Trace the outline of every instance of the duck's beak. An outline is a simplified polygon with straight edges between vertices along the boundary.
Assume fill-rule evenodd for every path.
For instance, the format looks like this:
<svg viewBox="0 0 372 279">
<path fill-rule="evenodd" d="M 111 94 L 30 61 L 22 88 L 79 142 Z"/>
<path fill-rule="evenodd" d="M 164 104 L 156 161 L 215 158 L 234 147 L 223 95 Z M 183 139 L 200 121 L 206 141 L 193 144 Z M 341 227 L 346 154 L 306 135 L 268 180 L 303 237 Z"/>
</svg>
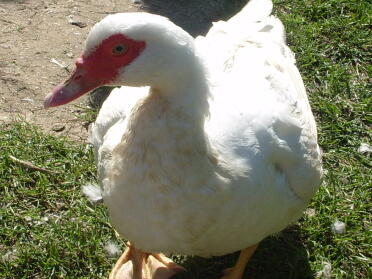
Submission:
<svg viewBox="0 0 372 279">
<path fill-rule="evenodd" d="M 83 63 L 80 57 L 76 63 L 76 69 L 68 80 L 61 84 L 55 87 L 52 92 L 47 95 L 44 101 L 44 107 L 46 108 L 58 106 L 66 104 L 70 102 L 101 85 L 105 83 L 100 80 L 92 77 L 92 76 L 89 72 L 85 70 L 84 63 Z"/>
</svg>

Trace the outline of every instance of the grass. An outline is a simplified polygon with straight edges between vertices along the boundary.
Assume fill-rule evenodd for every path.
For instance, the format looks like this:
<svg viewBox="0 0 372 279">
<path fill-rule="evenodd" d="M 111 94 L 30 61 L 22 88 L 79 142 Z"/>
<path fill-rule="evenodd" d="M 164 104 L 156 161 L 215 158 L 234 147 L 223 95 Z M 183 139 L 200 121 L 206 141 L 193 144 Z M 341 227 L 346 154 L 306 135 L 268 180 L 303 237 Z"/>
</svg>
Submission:
<svg viewBox="0 0 372 279">
<path fill-rule="evenodd" d="M 72 143 L 62 138 L 53 137 L 43 134 L 36 128 L 24 123 L 16 123 L 12 125 L 2 127 L 0 134 L 1 159 L 0 164 L 0 182 L 1 188 L 0 216 L 2 225 L 0 229 L 0 248 L 2 259 L 0 259 L 0 278 L 99 278 L 98 274 L 106 274 L 111 262 L 104 253 L 103 247 L 108 240 L 115 237 L 107 219 L 106 212 L 103 206 L 92 207 L 80 194 L 80 190 L 82 183 L 93 180 L 95 172 L 91 147 Z M 10 159 L 9 155 L 24 160 L 30 161 L 35 165 L 41 165 L 45 168 L 58 172 L 57 174 L 45 173 L 26 168 Z"/>
<path fill-rule="evenodd" d="M 316 214 L 306 214 L 299 222 L 280 234 L 267 238 L 260 247 L 248 267 L 244 278 L 297 279 L 316 278 L 316 272 L 322 270 L 326 263 L 330 263 L 332 277 L 322 276 L 326 278 L 372 278 L 371 265 L 371 162 L 370 153 L 359 153 L 358 149 L 361 143 L 371 143 L 371 90 L 370 86 L 371 68 L 371 23 L 372 5 L 370 1 L 348 0 L 276 0 L 275 13 L 283 20 L 288 32 L 288 43 L 296 54 L 299 68 L 303 76 L 318 125 L 320 144 L 324 153 L 324 167 L 326 171 L 323 184 L 309 206 Z M 110 226 L 104 205 L 91 205 L 80 193 L 81 184 L 96 180 L 91 147 L 41 133 L 38 129 L 26 123 L 20 122 L 0 127 L 0 257 L 0 278 L 106 278 L 115 259 L 107 256 L 104 247 L 108 241 L 120 243 Z M 197 278 L 201 279 L 218 278 L 220 270 L 231 265 L 238 255 L 209 259 L 175 256 L 175 260 L 186 266 L 189 272 L 176 278 Z M 28 169 L 10 159 L 9 155 L 58 172 L 54 174 Z M 332 233 L 331 226 L 336 219 L 346 223 L 346 232 L 342 234 Z"/>
</svg>

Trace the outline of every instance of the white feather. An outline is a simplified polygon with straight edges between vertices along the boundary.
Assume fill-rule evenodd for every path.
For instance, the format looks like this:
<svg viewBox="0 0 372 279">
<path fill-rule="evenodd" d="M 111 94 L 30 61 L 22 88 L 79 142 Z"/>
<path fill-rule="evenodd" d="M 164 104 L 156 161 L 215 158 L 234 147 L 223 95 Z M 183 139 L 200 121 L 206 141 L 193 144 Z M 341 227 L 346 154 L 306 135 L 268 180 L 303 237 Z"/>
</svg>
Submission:
<svg viewBox="0 0 372 279">
<path fill-rule="evenodd" d="M 104 250 L 105 250 L 108 257 L 113 258 L 118 257 L 116 256 L 120 255 L 121 251 L 118 245 L 112 241 L 111 240 L 107 242 L 106 243 L 104 246 Z"/>
<path fill-rule="evenodd" d="M 85 184 L 82 188 L 82 192 L 86 197 L 87 199 L 93 203 L 96 203 L 102 200 L 102 191 L 99 185 L 92 184 L 88 183 L 89 184 Z"/>
<path fill-rule="evenodd" d="M 344 234 L 346 231 L 346 224 L 344 222 L 337 220 L 331 225 L 331 229 L 333 233 L 338 234 Z"/>
<path fill-rule="evenodd" d="M 316 278 L 331 279 L 332 277 L 332 267 L 331 263 L 327 262 L 323 262 L 323 268 L 322 270 L 317 272 L 316 277 Z"/>
<path fill-rule="evenodd" d="M 240 13 L 228 21 L 216 23 L 205 37 L 195 39 L 165 18 L 144 13 L 111 15 L 95 26 L 88 37 L 86 48 L 88 53 L 105 38 L 119 32 L 134 39 L 146 41 L 146 47 L 139 57 L 121 71 L 115 83 L 128 85 L 113 91 L 104 104 L 92 129 L 91 137 L 96 149 L 96 157 L 99 176 L 104 188 L 104 200 L 108 208 L 112 222 L 118 232 L 144 251 L 191 254 L 205 256 L 226 254 L 250 246 L 283 229 L 290 223 L 296 221 L 319 186 L 322 171 L 315 123 L 301 77 L 295 65 L 294 55 L 286 45 L 283 24 L 271 14 L 272 4 L 270 0 L 252 0 Z"/>
</svg>

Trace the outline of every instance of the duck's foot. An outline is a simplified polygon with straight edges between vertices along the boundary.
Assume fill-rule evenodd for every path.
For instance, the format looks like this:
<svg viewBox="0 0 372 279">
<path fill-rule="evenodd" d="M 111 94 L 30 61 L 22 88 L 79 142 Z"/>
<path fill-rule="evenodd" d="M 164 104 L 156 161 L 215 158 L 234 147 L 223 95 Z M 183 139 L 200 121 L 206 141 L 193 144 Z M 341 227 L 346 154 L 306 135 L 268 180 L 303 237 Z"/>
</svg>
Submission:
<svg viewBox="0 0 372 279">
<path fill-rule="evenodd" d="M 128 246 L 124 252 L 115 265 L 108 279 L 167 279 L 171 277 L 178 272 L 186 270 L 184 268 L 178 265 L 164 255 L 160 254 L 149 254 L 142 251 L 134 248 L 135 247 L 128 242 Z"/>
<path fill-rule="evenodd" d="M 241 251 L 238 260 L 235 265 L 231 268 L 225 269 L 224 272 L 224 276 L 220 279 L 242 279 L 243 274 L 246 266 L 248 262 L 254 253 L 258 246 L 258 244 L 256 244 Z"/>
</svg>

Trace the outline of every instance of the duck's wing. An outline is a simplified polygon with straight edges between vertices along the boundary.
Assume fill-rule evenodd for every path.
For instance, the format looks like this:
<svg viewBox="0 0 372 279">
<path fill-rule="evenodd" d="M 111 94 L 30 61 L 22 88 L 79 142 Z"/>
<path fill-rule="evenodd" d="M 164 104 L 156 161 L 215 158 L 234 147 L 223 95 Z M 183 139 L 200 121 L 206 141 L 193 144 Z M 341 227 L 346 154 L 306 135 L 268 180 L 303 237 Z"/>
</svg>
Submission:
<svg viewBox="0 0 372 279">
<path fill-rule="evenodd" d="M 140 99 L 148 95 L 149 89 L 148 87 L 131 87 L 123 86 L 113 90 L 102 105 L 96 120 L 90 127 L 89 138 L 94 147 L 96 163 L 98 171 L 99 178 L 103 177 L 105 167 L 108 159 L 110 158 L 112 150 L 120 143 L 122 136 L 126 130 L 127 122 L 132 109 Z"/>
<path fill-rule="evenodd" d="M 245 177 L 250 170 L 254 170 L 256 177 L 267 177 L 270 172 L 272 181 L 283 177 L 298 197 L 304 200 L 310 199 L 320 183 L 321 169 L 319 148 L 317 144 L 317 135 L 315 122 L 301 77 L 295 64 L 294 55 L 286 45 L 284 28 L 280 20 L 271 15 L 272 3 L 268 0 L 252 0 L 241 12 L 228 21 L 216 23 L 205 37 L 197 38 L 197 47 L 209 70 L 211 88 L 210 117 L 206 123 L 206 133 L 212 148 L 230 166 L 229 175 Z"/>
</svg>

